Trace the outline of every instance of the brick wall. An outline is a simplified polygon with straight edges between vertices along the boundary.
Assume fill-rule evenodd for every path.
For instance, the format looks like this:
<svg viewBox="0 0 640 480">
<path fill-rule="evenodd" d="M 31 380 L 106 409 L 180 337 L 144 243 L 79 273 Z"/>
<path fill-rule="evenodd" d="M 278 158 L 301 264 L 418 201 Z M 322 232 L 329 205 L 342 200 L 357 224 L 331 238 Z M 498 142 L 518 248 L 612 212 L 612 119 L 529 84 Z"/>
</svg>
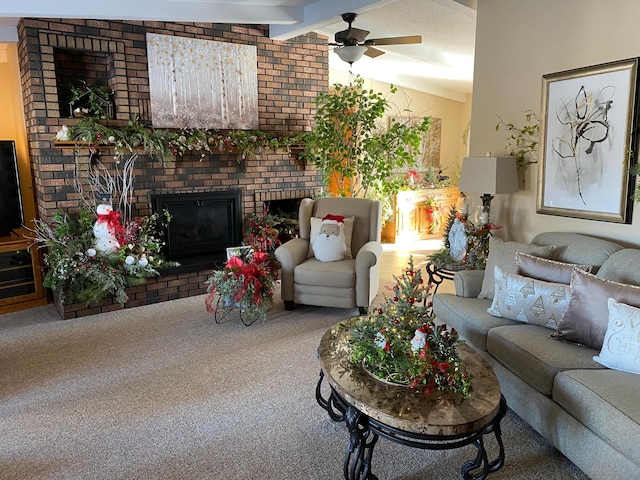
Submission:
<svg viewBox="0 0 640 480">
<path fill-rule="evenodd" d="M 87 82 L 108 85 L 114 93 L 116 120 L 127 120 L 134 115 L 146 115 L 150 99 L 146 51 L 146 32 L 253 45 L 257 46 L 259 115 L 259 130 L 275 133 L 296 132 L 308 129 L 313 111 L 313 99 L 328 88 L 328 57 L 326 39 L 310 34 L 286 42 L 269 40 L 267 26 L 259 26 L 195 23 L 137 22 L 71 19 L 22 19 L 18 25 L 20 67 L 35 194 L 39 217 L 47 220 L 59 209 L 78 210 L 78 195 L 70 181 L 77 164 L 81 169 L 88 167 L 88 150 L 53 147 L 52 140 L 62 125 L 73 123 L 60 101 L 58 86 L 83 73 Z M 151 157 L 141 155 L 136 162 L 134 188 L 134 215 L 149 214 L 149 198 L 152 193 L 166 193 L 223 190 L 239 187 L 243 192 L 243 215 L 252 214 L 262 207 L 263 191 L 285 192 L 283 196 L 294 198 L 299 192 L 318 191 L 322 179 L 314 168 L 284 151 L 266 151 L 239 164 L 237 154 L 194 155 L 163 164 Z M 171 295 L 185 296 L 204 292 L 204 284 L 199 280 L 184 291 L 156 291 L 153 298 Z M 103 150 L 101 160 L 108 167 L 115 167 L 111 151 Z"/>
</svg>

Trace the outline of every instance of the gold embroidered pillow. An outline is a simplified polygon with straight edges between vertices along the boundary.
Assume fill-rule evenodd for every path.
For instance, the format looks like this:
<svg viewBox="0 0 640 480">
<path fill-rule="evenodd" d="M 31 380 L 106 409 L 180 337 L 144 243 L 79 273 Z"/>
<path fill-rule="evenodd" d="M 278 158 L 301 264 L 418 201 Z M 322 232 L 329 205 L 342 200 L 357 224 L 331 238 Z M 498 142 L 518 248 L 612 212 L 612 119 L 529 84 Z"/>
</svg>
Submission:
<svg viewBox="0 0 640 480">
<path fill-rule="evenodd" d="M 495 292 L 492 305 L 487 311 L 491 315 L 542 326 L 555 330 L 560 320 L 568 308 L 570 297 L 570 290 L 569 285 L 551 282 L 546 282 L 532 278 L 506 272 L 500 266 L 495 266 L 494 270 L 495 280 Z"/>
</svg>

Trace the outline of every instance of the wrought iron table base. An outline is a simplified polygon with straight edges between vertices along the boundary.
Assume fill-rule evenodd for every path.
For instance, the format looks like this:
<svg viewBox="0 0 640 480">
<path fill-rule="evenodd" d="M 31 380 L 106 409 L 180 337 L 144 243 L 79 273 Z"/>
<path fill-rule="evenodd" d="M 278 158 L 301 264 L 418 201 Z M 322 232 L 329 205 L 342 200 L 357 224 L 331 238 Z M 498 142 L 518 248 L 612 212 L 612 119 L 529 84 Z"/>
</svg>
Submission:
<svg viewBox="0 0 640 480">
<path fill-rule="evenodd" d="M 380 436 L 400 444 L 417 448 L 433 450 L 451 449 L 473 444 L 477 450 L 476 458 L 465 462 L 461 468 L 461 477 L 466 480 L 481 480 L 486 478 L 489 473 L 499 470 L 504 464 L 505 456 L 501 434 L 500 423 L 507 410 L 506 400 L 501 395 L 499 411 L 491 422 L 483 428 L 473 433 L 452 436 L 419 434 L 403 431 L 384 424 L 364 414 L 343 400 L 332 387 L 328 400 L 322 396 L 321 389 L 324 373 L 321 369 L 316 391 L 316 398 L 319 405 L 326 410 L 333 421 L 345 421 L 350 434 L 343 465 L 343 472 L 345 480 L 378 480 L 371 470 L 373 450 Z M 485 448 L 484 435 L 494 434 L 499 450 L 498 457 L 490 462 Z"/>
</svg>

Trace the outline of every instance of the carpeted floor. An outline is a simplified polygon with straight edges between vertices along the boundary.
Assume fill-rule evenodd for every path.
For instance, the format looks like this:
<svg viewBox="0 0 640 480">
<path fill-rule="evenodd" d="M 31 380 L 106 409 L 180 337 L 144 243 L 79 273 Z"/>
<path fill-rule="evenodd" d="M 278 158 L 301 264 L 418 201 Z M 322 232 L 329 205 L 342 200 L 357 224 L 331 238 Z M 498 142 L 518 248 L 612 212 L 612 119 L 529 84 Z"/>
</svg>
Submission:
<svg viewBox="0 0 640 480">
<path fill-rule="evenodd" d="M 304 307 L 286 313 L 279 300 L 265 322 L 245 327 L 234 312 L 218 325 L 204 309 L 203 296 L 61 322 L 52 306 L 0 316 L 0 479 L 228 479 L 336 480 L 342 478 L 342 459 L 348 438 L 345 426 L 332 422 L 314 400 L 319 367 L 315 352 L 322 334 L 335 322 L 356 314 L 356 310 Z M 510 411 L 502 422 L 507 464 L 490 479 L 586 479 L 583 474 Z M 475 455 L 473 446 L 442 452 L 417 450 L 380 440 L 374 451 L 373 472 L 382 480 L 457 479 L 461 464 Z"/>
</svg>

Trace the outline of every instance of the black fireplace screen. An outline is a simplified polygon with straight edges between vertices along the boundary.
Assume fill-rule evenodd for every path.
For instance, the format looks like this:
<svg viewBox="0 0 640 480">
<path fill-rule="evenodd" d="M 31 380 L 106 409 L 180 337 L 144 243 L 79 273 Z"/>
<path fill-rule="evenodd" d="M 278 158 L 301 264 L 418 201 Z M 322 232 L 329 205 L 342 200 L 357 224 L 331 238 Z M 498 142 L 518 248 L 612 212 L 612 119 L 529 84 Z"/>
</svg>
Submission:
<svg viewBox="0 0 640 480">
<path fill-rule="evenodd" d="M 154 212 L 160 212 L 165 209 L 173 216 L 165 233 L 166 237 L 165 255 L 171 260 L 186 264 L 216 262 L 226 258 L 226 247 L 240 245 L 242 236 L 241 203 L 241 190 L 231 190 L 222 192 L 171 194 L 153 195 L 152 200 Z"/>
</svg>

